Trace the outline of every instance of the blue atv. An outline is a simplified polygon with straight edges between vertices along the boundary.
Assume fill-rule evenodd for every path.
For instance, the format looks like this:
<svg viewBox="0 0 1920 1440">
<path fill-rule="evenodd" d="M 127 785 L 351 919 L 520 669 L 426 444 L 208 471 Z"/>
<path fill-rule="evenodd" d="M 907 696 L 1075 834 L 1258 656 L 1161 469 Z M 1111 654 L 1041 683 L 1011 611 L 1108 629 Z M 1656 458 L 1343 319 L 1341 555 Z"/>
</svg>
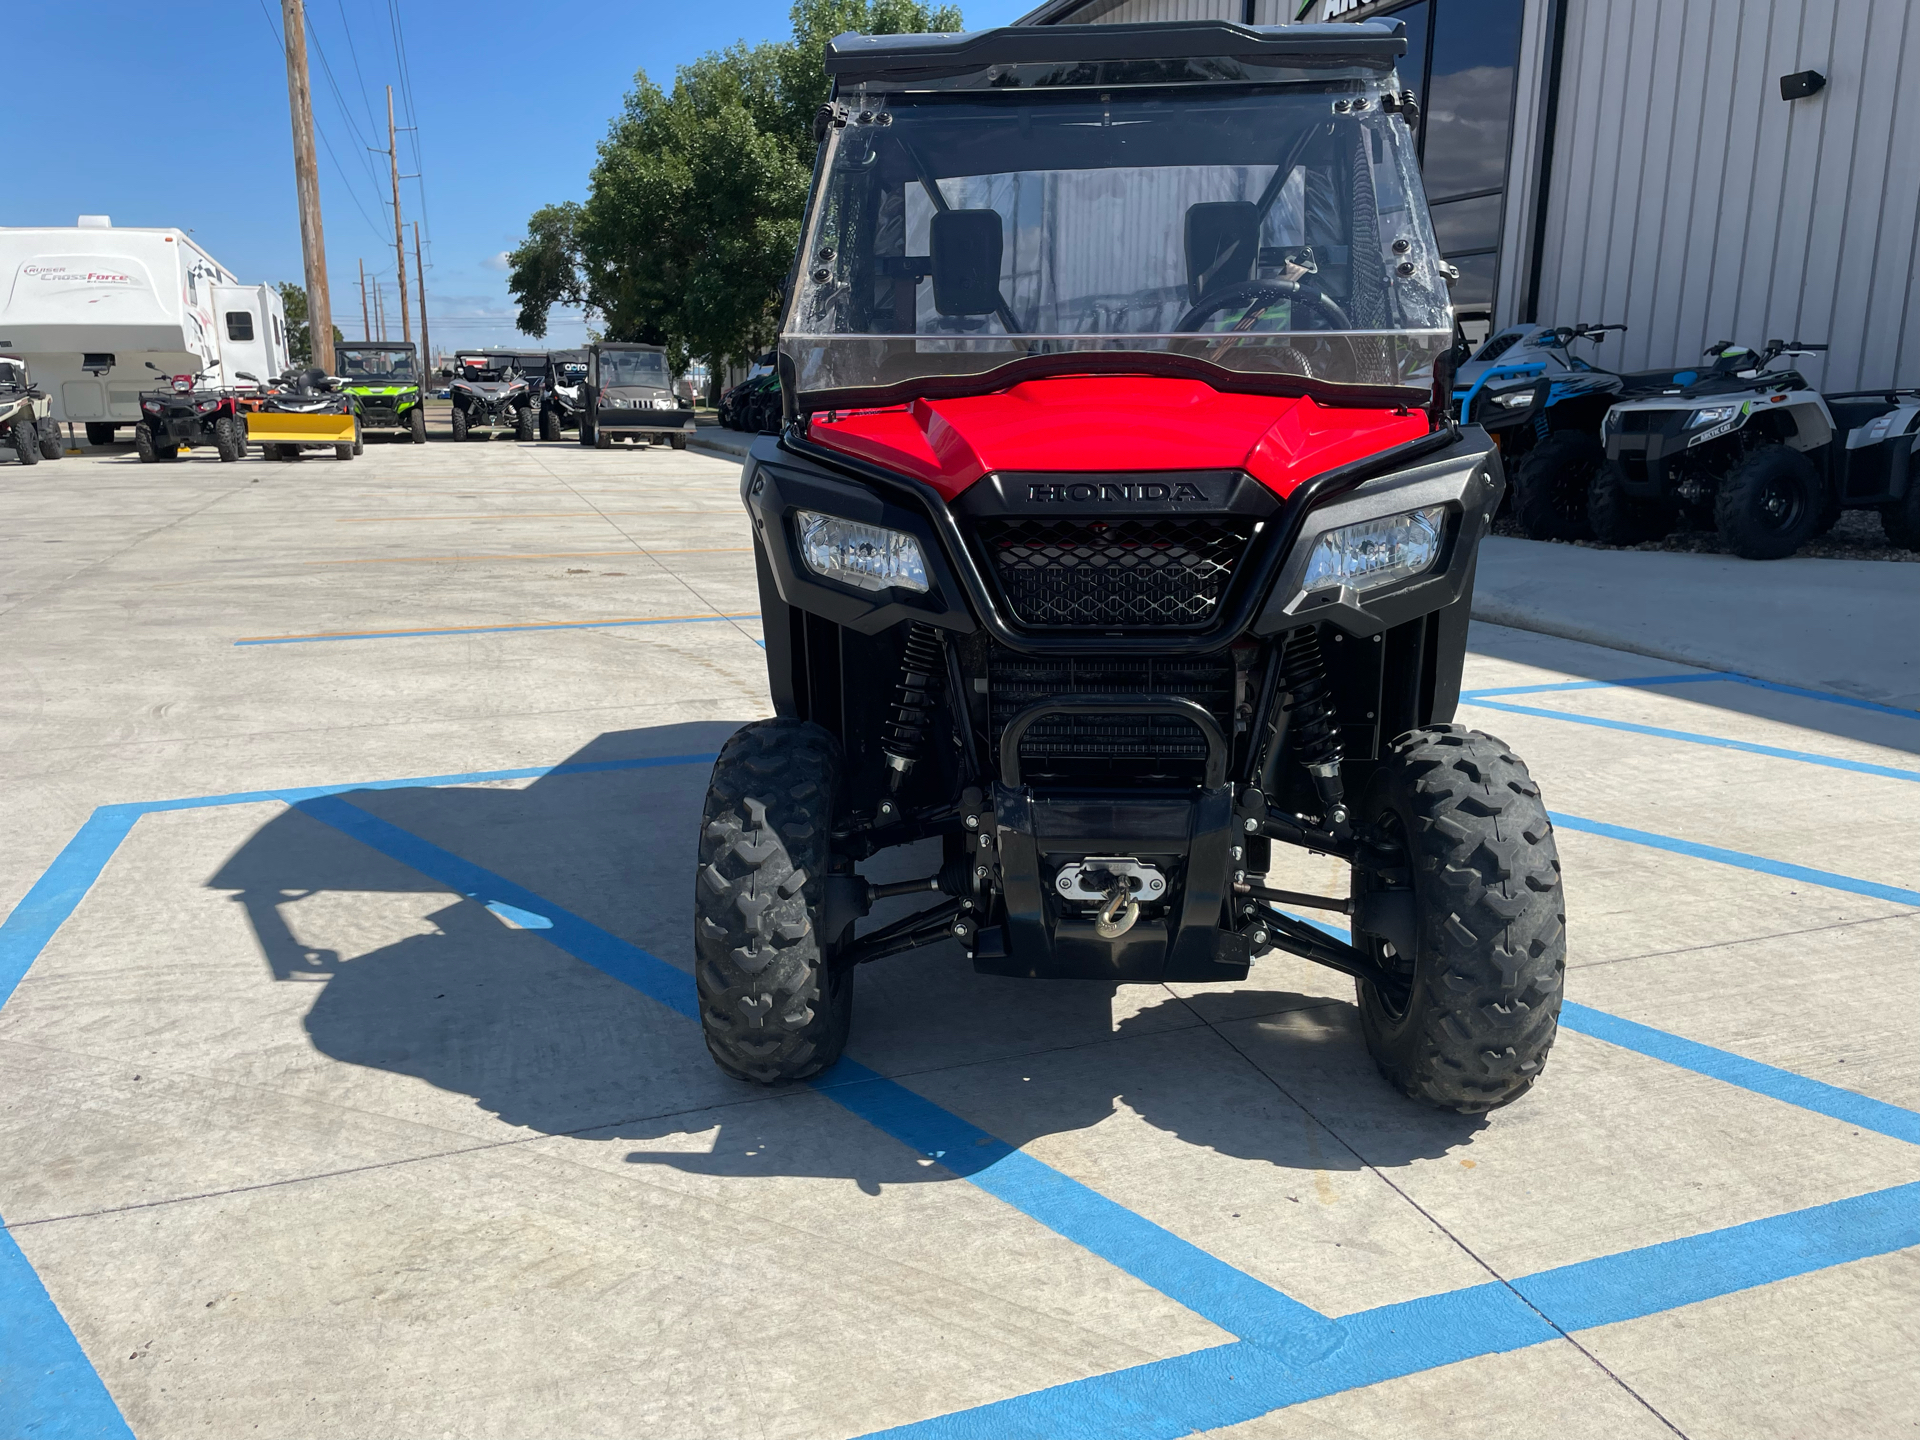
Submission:
<svg viewBox="0 0 1920 1440">
<path fill-rule="evenodd" d="M 1497 441 L 1511 482 L 1509 494 L 1512 516 L 1529 537 L 1541 540 L 1592 539 L 1587 496 L 1607 457 L 1600 436 L 1602 419 L 1615 402 L 1695 379 L 1691 372 L 1659 371 L 1620 373 L 1599 368 L 1571 352 L 1575 341 L 1603 342 L 1606 333 L 1627 330 L 1623 324 L 1581 324 L 1568 327 L 1515 326 L 1496 333 L 1455 373 L 1455 413 L 1461 423 L 1479 425 Z"/>
</svg>

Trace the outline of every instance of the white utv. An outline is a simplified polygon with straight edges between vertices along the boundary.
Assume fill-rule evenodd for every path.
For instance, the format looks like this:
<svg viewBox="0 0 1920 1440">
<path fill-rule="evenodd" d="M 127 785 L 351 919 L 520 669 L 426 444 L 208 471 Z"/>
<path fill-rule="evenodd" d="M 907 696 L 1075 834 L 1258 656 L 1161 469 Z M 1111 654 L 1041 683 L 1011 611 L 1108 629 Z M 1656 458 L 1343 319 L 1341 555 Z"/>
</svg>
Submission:
<svg viewBox="0 0 1920 1440">
<path fill-rule="evenodd" d="M 11 445 L 21 465 L 37 464 L 41 458 L 59 459 L 63 452 L 57 423 L 52 418 L 49 395 L 33 386 L 26 360 L 17 357 L 0 356 L 0 444 Z"/>
</svg>

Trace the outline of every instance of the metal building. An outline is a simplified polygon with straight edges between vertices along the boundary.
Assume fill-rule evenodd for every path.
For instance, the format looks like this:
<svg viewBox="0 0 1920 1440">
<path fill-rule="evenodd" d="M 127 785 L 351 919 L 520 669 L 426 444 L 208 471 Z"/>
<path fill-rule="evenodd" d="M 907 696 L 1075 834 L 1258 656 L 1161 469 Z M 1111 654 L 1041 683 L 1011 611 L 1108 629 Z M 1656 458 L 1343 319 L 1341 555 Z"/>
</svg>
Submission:
<svg viewBox="0 0 1920 1440">
<path fill-rule="evenodd" d="M 1920 384 L 1920 108 L 1901 104 L 1904 78 L 1920 72 L 1920 7 L 1908 0 L 1274 0 L 1049 0 L 1021 23 L 1084 23 L 1208 18 L 1265 24 L 1393 17 L 1407 23 L 1410 49 L 1401 77 L 1422 99 L 1422 164 L 1441 248 L 1463 272 L 1454 297 L 1472 332 L 1517 322 L 1623 322 L 1630 327 L 1618 349 L 1610 339 L 1603 363 L 1628 370 L 1684 363 L 1718 340 L 1757 345 L 1772 337 L 1830 344 L 1830 354 L 1797 367 L 1827 389 Z"/>
</svg>

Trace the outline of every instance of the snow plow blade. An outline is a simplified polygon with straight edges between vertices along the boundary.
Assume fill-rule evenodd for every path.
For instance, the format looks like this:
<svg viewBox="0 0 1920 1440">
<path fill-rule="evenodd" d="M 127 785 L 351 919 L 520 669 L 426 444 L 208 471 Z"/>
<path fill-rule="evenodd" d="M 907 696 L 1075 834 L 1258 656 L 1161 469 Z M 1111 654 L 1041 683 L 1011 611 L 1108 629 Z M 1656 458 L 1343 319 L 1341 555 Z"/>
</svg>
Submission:
<svg viewBox="0 0 1920 1440">
<path fill-rule="evenodd" d="M 247 414 L 247 433 L 249 441 L 255 443 L 291 443 L 314 444 L 351 443 L 354 438 L 354 416 L 350 413 L 326 414 L 281 413 L 261 411 Z"/>
</svg>

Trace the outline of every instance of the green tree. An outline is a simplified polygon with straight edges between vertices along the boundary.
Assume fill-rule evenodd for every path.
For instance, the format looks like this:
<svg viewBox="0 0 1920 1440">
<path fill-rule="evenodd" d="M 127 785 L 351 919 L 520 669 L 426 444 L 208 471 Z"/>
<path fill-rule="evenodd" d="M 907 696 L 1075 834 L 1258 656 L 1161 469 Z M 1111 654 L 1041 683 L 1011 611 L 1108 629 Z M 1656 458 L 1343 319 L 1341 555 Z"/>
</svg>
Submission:
<svg viewBox="0 0 1920 1440">
<path fill-rule="evenodd" d="M 303 286 L 290 282 L 280 282 L 277 286 L 285 314 L 290 362 L 298 367 L 312 364 L 312 352 L 307 294 Z M 344 341 L 344 335 L 338 326 L 332 326 L 333 338 L 336 345 Z"/>
<path fill-rule="evenodd" d="M 585 202 L 544 206 L 530 218 L 527 238 L 510 255 L 509 286 L 520 306 L 519 327 L 541 337 L 553 304 L 583 304 L 603 317 L 605 338 L 667 344 L 677 366 L 693 355 L 709 358 L 714 371 L 761 353 L 773 340 L 781 289 L 796 250 L 814 154 L 813 115 L 830 91 L 823 67 L 824 46 L 836 34 L 947 31 L 961 28 L 958 8 L 915 0 L 796 0 L 791 12 L 792 39 L 710 53 L 680 70 L 669 93 L 641 72 L 600 148 Z"/>
</svg>

